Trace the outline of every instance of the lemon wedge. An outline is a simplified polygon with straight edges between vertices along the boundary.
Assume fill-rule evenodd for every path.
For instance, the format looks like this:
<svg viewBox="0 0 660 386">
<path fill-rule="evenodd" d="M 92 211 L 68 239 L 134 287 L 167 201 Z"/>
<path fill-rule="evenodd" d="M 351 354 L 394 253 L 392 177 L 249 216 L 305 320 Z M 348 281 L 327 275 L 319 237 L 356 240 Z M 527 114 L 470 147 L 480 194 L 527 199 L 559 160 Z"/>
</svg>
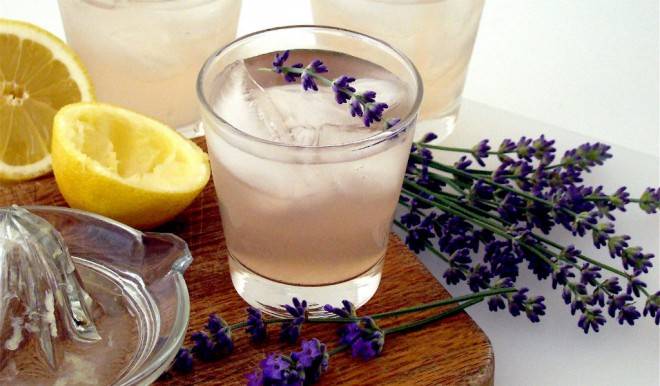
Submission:
<svg viewBox="0 0 660 386">
<path fill-rule="evenodd" d="M 195 144 L 164 124 L 134 112 L 110 105 L 97 103 L 76 103 L 63 107 L 54 117 L 52 145 L 52 162 L 54 174 L 60 191 L 70 206 L 104 215 L 137 228 L 151 228 L 170 220 L 187 207 L 206 185 L 210 176 L 209 157 Z"/>
<path fill-rule="evenodd" d="M 59 39 L 48 32 L 31 24 L 4 19 L 0 19 L 0 180 L 17 181 L 33 178 L 49 172 L 51 167 L 50 149 L 52 121 L 55 114 L 62 106 L 79 101 L 90 101 L 94 99 L 91 83 L 85 70 L 72 50 Z"/>
</svg>

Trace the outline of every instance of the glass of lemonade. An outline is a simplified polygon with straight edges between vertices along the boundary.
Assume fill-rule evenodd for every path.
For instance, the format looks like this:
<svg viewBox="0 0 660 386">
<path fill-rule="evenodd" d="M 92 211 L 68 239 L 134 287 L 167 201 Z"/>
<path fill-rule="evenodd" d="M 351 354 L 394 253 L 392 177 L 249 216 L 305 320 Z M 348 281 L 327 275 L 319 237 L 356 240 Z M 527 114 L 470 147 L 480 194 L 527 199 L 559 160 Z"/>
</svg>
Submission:
<svg viewBox="0 0 660 386">
<path fill-rule="evenodd" d="M 420 114 L 419 132 L 434 131 L 441 139 L 453 132 L 460 105 L 460 100 L 473 47 L 484 3 L 484 0 L 311 0 L 315 24 L 337 26 L 361 32 L 381 39 L 401 50 L 410 57 L 419 70 L 424 83 L 425 93 Z"/>
<path fill-rule="evenodd" d="M 235 38 L 242 0 L 58 0 L 68 42 L 80 56 L 92 78 L 98 99 L 132 109 L 160 120 L 175 128 L 192 130 L 193 125 L 199 118 L 199 111 L 195 96 L 195 82 L 198 72 L 205 60 L 217 47 L 230 42 Z"/>
<path fill-rule="evenodd" d="M 272 314 L 282 314 L 282 307 L 295 296 L 309 301 L 311 312 L 321 313 L 323 305 L 347 299 L 359 307 L 372 297 L 379 284 L 391 225 L 405 170 L 422 93 L 421 79 L 411 62 L 397 50 L 382 42 L 361 34 L 327 27 L 297 26 L 271 29 L 243 37 L 214 54 L 205 64 L 198 78 L 198 94 L 202 107 L 202 116 L 227 245 L 231 277 L 236 290 L 248 303 Z M 348 104 L 338 105 L 330 88 L 319 84 L 319 92 L 303 91 L 299 82 L 286 84 L 281 75 L 270 71 L 274 54 L 291 49 L 289 63 L 309 63 L 314 59 L 321 59 L 331 71 L 325 74 L 331 80 L 343 74 L 358 78 L 354 85 L 358 91 L 372 90 L 377 92 L 376 100 L 390 104 L 383 119 L 398 117 L 402 121 L 387 130 L 380 122 L 366 129 L 360 119 L 350 116 Z"/>
</svg>

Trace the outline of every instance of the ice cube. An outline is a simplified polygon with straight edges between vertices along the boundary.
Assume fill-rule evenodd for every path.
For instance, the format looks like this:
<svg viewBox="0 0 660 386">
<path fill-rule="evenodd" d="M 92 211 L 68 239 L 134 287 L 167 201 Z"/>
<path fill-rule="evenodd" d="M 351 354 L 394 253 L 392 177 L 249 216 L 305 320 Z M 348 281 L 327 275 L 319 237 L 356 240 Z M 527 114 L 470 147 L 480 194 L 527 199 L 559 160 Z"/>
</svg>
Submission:
<svg viewBox="0 0 660 386">
<path fill-rule="evenodd" d="M 283 141 L 284 125 L 283 120 L 278 110 L 273 104 L 270 96 L 251 76 L 243 61 L 236 61 L 230 65 L 214 80 L 213 93 L 210 98 L 212 102 L 214 111 L 231 125 L 251 135 L 264 139 L 279 141 Z"/>
</svg>

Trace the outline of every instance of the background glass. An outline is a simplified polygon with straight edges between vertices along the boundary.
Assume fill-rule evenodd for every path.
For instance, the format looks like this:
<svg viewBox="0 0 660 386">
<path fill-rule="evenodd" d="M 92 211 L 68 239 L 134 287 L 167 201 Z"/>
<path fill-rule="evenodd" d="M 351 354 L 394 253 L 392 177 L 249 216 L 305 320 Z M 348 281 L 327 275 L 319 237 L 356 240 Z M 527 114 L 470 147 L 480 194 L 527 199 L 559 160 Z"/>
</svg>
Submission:
<svg viewBox="0 0 660 386">
<path fill-rule="evenodd" d="M 178 128 L 194 123 L 200 117 L 195 96 L 195 82 L 197 74 L 204 61 L 217 47 L 228 43 L 235 38 L 242 0 L 171 0 L 149 1 L 87 0 L 58 0 L 68 42 L 78 54 L 91 75 L 98 99 L 132 109 Z"/>
<path fill-rule="evenodd" d="M 309 26 L 279 28 L 249 35 L 234 42 L 210 58 L 200 73 L 198 91 L 202 106 L 202 115 L 229 254 L 230 270 L 236 291 L 250 304 L 275 314 L 295 296 L 309 300 L 313 312 L 328 303 L 337 304 L 345 298 L 360 307 L 373 295 L 380 281 L 382 262 L 411 144 L 415 122 L 422 96 L 421 81 L 410 61 L 388 45 L 363 35 L 342 30 Z M 227 84 L 227 73 L 238 61 L 268 54 L 262 65 L 269 67 L 274 53 L 287 49 L 326 50 L 317 54 L 333 70 L 337 52 L 378 64 L 396 77 L 409 102 L 400 122 L 389 131 L 379 131 L 367 138 L 341 145 L 307 146 L 270 141 L 249 134 L 251 127 L 241 129 L 230 124 L 229 115 L 235 108 L 221 112 L 219 90 Z M 271 83 L 282 79 L 277 74 L 263 73 Z M 330 93 L 322 105 L 332 106 L 336 103 Z M 347 67 L 346 71 L 360 78 L 359 68 Z M 291 63 L 297 61 L 303 53 L 293 50 Z M 320 110 L 311 110 L 303 113 L 318 115 Z M 350 116 L 346 106 L 340 113 Z"/>
<path fill-rule="evenodd" d="M 422 104 L 418 126 L 418 132 L 434 131 L 440 138 L 444 138 L 453 131 L 460 106 L 460 100 L 484 2 L 484 0 L 311 0 L 315 24 L 336 26 L 364 33 L 382 40 L 401 50 L 410 57 L 421 74 L 424 83 L 425 95 Z"/>
</svg>

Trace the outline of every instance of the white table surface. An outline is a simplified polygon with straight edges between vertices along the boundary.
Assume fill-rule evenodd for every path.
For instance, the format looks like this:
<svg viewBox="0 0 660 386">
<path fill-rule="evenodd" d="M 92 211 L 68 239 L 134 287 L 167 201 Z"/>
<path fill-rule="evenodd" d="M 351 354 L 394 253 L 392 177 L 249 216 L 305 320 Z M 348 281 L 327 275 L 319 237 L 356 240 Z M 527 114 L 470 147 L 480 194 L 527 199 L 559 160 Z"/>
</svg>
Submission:
<svg viewBox="0 0 660 386">
<path fill-rule="evenodd" d="M 543 133 L 558 140 L 560 150 L 587 141 L 601 140 L 611 145 L 615 156 L 589 178 L 589 182 L 604 185 L 608 191 L 626 184 L 634 194 L 659 183 L 658 136 L 659 109 L 658 94 L 658 2 L 654 0 L 623 2 L 619 0 L 496 0 L 489 0 L 486 5 L 465 92 L 470 101 L 464 103 L 457 131 L 446 141 L 450 144 L 470 145 L 485 137 L 497 140 Z M 536 293 L 547 297 L 548 313 L 539 324 L 531 324 L 523 317 L 514 318 L 504 312 L 491 313 L 484 304 L 469 311 L 491 339 L 496 352 L 496 385 L 508 386 L 547 385 L 636 385 L 651 386 L 660 384 L 660 330 L 646 317 L 633 328 L 621 326 L 611 320 L 601 333 L 585 335 L 576 325 L 577 321 L 548 282 L 540 282 L 524 272 L 519 280 Z M 305 0 L 245 0 L 238 34 L 278 25 L 311 23 L 311 13 Z M 63 37 L 56 0 L 0 0 L 0 16 L 31 21 Z M 633 208 L 617 220 L 618 229 L 634 236 L 635 242 L 658 254 L 660 221 Z M 426 253 L 420 258 L 439 279 L 445 266 Z M 660 285 L 659 270 L 656 266 L 646 278 L 655 291 Z M 447 288 L 454 294 L 466 293 L 466 288 L 454 286 Z M 564 242 L 570 238 L 559 231 L 555 237 Z M 577 246 L 591 252 L 588 240 Z M 612 262 L 601 250 L 597 255 Z"/>
</svg>

